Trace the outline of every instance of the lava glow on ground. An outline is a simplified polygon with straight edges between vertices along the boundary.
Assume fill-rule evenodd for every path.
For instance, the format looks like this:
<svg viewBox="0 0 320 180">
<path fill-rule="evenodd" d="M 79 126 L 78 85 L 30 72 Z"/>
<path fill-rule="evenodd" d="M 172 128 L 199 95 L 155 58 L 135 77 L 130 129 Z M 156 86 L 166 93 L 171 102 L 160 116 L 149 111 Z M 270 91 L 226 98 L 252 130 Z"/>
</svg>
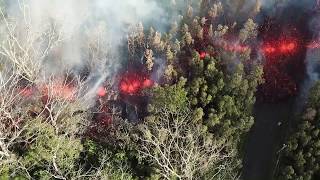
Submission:
<svg viewBox="0 0 320 180">
<path fill-rule="evenodd" d="M 293 55 L 299 51 L 301 47 L 303 47 L 311 49 L 319 49 L 320 47 L 320 42 L 318 41 L 314 41 L 306 45 L 300 42 L 298 39 L 294 38 L 289 38 L 281 37 L 280 39 L 274 40 L 270 40 L 263 43 L 260 49 L 260 51 L 268 58 L 273 58 L 281 56 L 289 56 Z M 249 47 L 251 46 L 243 45 L 242 45 L 238 43 L 232 43 L 225 41 L 220 40 L 222 41 L 216 41 L 215 44 L 217 47 L 221 47 L 222 49 L 226 51 L 233 52 L 242 53 L 251 48 Z M 204 51 L 198 51 L 200 58 L 200 59 L 204 59 L 207 55 L 211 55 Z"/>
<path fill-rule="evenodd" d="M 104 87 L 103 88 L 102 86 L 98 88 L 96 92 L 99 97 L 103 97 L 106 96 L 106 92 L 107 93 Z"/>
<path fill-rule="evenodd" d="M 19 94 L 24 97 L 27 98 L 28 98 L 32 97 L 36 95 L 40 95 L 42 97 L 46 100 L 50 97 L 61 99 L 64 99 L 70 101 L 74 100 L 76 91 L 74 87 L 66 85 L 56 84 L 54 85 L 49 86 L 47 85 L 43 85 L 28 87 L 23 88 L 19 90 Z"/>
<path fill-rule="evenodd" d="M 264 43 L 262 46 L 262 51 L 266 57 L 273 57 L 282 55 L 286 56 L 294 54 L 298 49 L 298 41 L 294 39 L 287 39 L 285 40 L 273 41 Z"/>
<path fill-rule="evenodd" d="M 142 91 L 142 90 L 153 86 L 154 82 L 150 79 L 145 76 L 141 75 L 140 75 L 137 73 L 127 73 L 122 77 L 120 82 L 119 84 L 119 88 L 122 94 L 132 95 L 137 94 Z"/>
<path fill-rule="evenodd" d="M 50 95 L 50 97 L 68 100 L 70 101 L 74 100 L 76 93 L 76 88 L 72 86 L 68 85 L 54 84 L 55 85 L 51 85 L 50 87 L 46 85 L 43 85 L 35 87 L 26 87 L 19 90 L 19 94 L 24 97 L 27 98 L 29 98 L 36 95 L 37 94 L 43 97 L 46 97 L 46 100 Z M 96 91 L 96 95 L 100 97 L 102 97 L 106 96 L 107 93 L 104 87 L 100 86 Z"/>
<path fill-rule="evenodd" d="M 262 52 L 266 59 L 263 67 L 264 71 L 264 75 L 263 75 L 265 82 L 264 84 L 260 86 L 260 91 L 263 95 L 263 98 L 268 101 L 275 101 L 291 97 L 296 95 L 298 90 L 299 82 L 303 76 L 304 67 L 303 54 L 306 49 L 315 49 L 320 47 L 318 42 L 307 43 L 301 39 L 294 37 L 281 37 L 277 39 L 270 39 L 265 40 L 260 49 L 260 52 Z"/>
<path fill-rule="evenodd" d="M 205 52 L 203 51 L 199 53 L 200 55 L 200 59 L 204 59 L 208 54 Z"/>
</svg>

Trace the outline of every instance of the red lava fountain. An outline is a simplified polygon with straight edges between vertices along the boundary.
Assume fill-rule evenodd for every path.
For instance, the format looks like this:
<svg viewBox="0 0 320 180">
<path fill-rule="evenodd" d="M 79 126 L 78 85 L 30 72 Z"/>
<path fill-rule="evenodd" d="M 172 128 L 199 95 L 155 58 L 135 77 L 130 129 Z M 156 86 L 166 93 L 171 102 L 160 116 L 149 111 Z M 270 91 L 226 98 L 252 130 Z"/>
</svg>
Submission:
<svg viewBox="0 0 320 180">
<path fill-rule="evenodd" d="M 200 55 L 200 59 L 204 59 L 207 55 L 207 53 L 205 52 L 201 52 L 199 53 Z"/>
<path fill-rule="evenodd" d="M 283 55 L 284 56 L 290 55 L 294 54 L 297 50 L 298 48 L 298 44 L 297 40 L 293 39 L 289 40 L 281 40 L 270 42 L 263 43 L 262 50 L 265 56 L 271 57 L 275 57 Z"/>
<path fill-rule="evenodd" d="M 107 93 L 104 87 L 99 87 L 96 92 L 99 97 L 103 97 L 106 96 L 106 92 Z"/>
<path fill-rule="evenodd" d="M 121 93 L 130 95 L 137 94 L 142 91 L 142 90 L 153 86 L 154 82 L 150 79 L 145 76 L 134 73 L 126 73 L 121 79 L 119 86 Z"/>
<path fill-rule="evenodd" d="M 298 90 L 299 73 L 303 73 L 303 68 L 304 66 L 300 56 L 302 52 L 306 47 L 301 40 L 301 43 L 298 38 L 291 37 L 281 37 L 277 39 L 267 40 L 262 44 L 261 50 L 264 55 L 266 59 L 263 69 L 264 69 L 264 75 L 265 83 L 259 87 L 263 95 L 263 98 L 269 101 L 275 101 L 288 98 L 296 95 Z"/>
</svg>

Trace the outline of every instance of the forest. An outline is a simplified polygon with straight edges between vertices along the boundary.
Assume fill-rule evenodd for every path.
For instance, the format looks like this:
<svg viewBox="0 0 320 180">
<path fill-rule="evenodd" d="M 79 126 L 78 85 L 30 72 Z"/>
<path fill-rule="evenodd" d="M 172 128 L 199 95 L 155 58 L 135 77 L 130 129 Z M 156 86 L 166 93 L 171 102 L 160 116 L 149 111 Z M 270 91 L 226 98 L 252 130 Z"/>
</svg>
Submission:
<svg viewBox="0 0 320 180">
<path fill-rule="evenodd" d="M 320 2 L 316 0 L 125 0 L 117 1 L 99 0 L 0 0 L 0 180 L 59 180 L 143 180 L 181 180 L 206 179 L 215 180 L 320 180 Z"/>
</svg>

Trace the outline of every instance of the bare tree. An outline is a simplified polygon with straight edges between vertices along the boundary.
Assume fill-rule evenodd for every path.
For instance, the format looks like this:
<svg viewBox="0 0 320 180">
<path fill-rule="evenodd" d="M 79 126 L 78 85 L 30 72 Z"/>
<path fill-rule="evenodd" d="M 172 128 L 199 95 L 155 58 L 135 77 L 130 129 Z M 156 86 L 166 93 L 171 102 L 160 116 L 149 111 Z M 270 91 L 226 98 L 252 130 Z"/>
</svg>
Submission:
<svg viewBox="0 0 320 180">
<path fill-rule="evenodd" d="M 171 179 L 172 177 L 180 179 L 196 179 L 198 175 L 202 175 L 214 167 L 217 172 L 224 167 L 225 163 L 235 155 L 233 151 L 226 151 L 228 144 L 225 139 L 223 140 L 214 139 L 213 136 L 205 132 L 204 127 L 193 122 L 189 111 L 182 111 L 174 112 L 167 108 L 163 108 L 157 111 L 158 114 L 152 118 L 149 118 L 145 123 L 140 126 L 140 132 L 143 134 L 137 138 L 141 141 L 141 145 L 139 149 L 141 156 L 149 160 L 154 165 L 157 170 L 156 172 L 166 179 Z M 220 173 L 216 173 L 215 177 Z"/>
<path fill-rule="evenodd" d="M 12 175 L 21 172 L 27 177 L 32 179 L 28 172 L 36 165 L 32 163 L 44 160 L 47 162 L 42 167 L 46 169 L 47 174 L 58 179 L 67 179 L 67 177 L 73 177 L 77 172 L 73 160 L 78 157 L 82 149 L 81 140 L 81 136 L 85 130 L 89 125 L 89 116 L 87 104 L 83 104 L 81 100 L 82 92 L 86 90 L 85 84 L 77 77 L 68 81 L 63 78 L 60 82 L 56 76 L 37 84 L 21 85 L 21 77 L 16 74 L 7 76 L 8 72 L 2 72 L 0 82 L 0 172 L 2 172 L 2 168 L 8 167 L 12 167 Z M 28 151 L 28 158 L 16 156 L 13 147 L 20 144 L 27 144 L 31 147 Z M 32 110 L 36 102 L 37 112 L 35 116 L 30 117 L 28 112 Z M 35 158 L 34 162 L 29 161 L 30 157 Z M 29 90 L 34 91 L 29 93 Z"/>
<path fill-rule="evenodd" d="M 2 79 L 0 81 L 0 162 L 6 159 L 10 159 L 12 155 L 9 149 L 14 144 L 16 139 L 20 136 L 22 130 L 19 125 L 21 120 L 18 115 L 16 109 L 19 103 L 20 99 L 17 93 L 17 85 L 18 79 L 16 75 L 12 75 L 6 78 L 1 75 Z"/>
<path fill-rule="evenodd" d="M 41 166 L 43 170 L 40 171 L 47 177 L 58 179 L 68 179 L 71 177 L 76 177 L 80 170 L 76 168 L 75 161 L 78 159 L 83 148 L 81 141 L 82 136 L 85 130 L 89 125 L 89 114 L 88 107 L 80 101 L 82 95 L 81 91 L 86 88 L 84 83 L 77 77 L 68 80 L 55 77 L 50 77 L 47 80 L 37 84 L 37 90 L 40 94 L 42 104 L 42 109 L 37 116 L 27 121 L 25 129 L 21 136 L 29 145 L 27 154 L 18 160 L 22 163 L 15 168 L 22 170 L 24 174 L 28 174 L 36 166 Z M 82 171 L 82 175 L 86 173 Z"/>
<path fill-rule="evenodd" d="M 83 80 L 79 77 L 73 77 L 72 79 L 51 77 L 46 81 L 38 85 L 41 92 L 43 94 L 44 108 L 45 113 L 47 113 L 47 120 L 56 128 L 56 132 L 63 131 L 66 133 L 76 134 L 84 131 L 84 127 L 86 127 L 89 125 L 89 121 L 86 116 L 80 116 L 82 115 L 86 115 L 86 113 L 80 113 L 85 112 L 91 107 L 87 104 L 84 104 L 82 100 L 83 92 L 88 90 L 88 88 Z M 71 117 L 74 121 L 70 122 Z M 63 130 L 59 130 L 60 128 L 64 128 Z M 68 128 L 67 132 L 65 128 Z"/>
<path fill-rule="evenodd" d="M 30 10 L 24 1 L 18 1 L 22 18 L 10 17 L 1 10 L 0 11 L 1 22 L 5 28 L 1 31 L 2 41 L 0 46 L 1 64 L 7 68 L 13 69 L 14 72 L 29 81 L 33 83 L 40 73 L 43 61 L 53 47 L 62 40 L 61 37 L 61 32 L 58 27 L 56 23 L 43 23 L 42 29 L 34 30 L 31 23 Z"/>
<path fill-rule="evenodd" d="M 26 129 L 28 125 L 27 126 L 26 122 L 28 118 L 26 109 L 24 105 L 27 100 L 23 97 L 27 87 L 20 87 L 21 77 L 18 75 L 13 73 L 9 73 L 10 69 L 5 69 L 0 72 L 0 174 L 9 167 L 13 167 L 12 168 L 15 172 L 18 166 L 21 169 L 26 169 L 21 163 L 13 150 L 15 146 L 27 142 L 23 137 L 23 133 Z M 27 177 L 31 176 L 26 172 Z"/>
</svg>

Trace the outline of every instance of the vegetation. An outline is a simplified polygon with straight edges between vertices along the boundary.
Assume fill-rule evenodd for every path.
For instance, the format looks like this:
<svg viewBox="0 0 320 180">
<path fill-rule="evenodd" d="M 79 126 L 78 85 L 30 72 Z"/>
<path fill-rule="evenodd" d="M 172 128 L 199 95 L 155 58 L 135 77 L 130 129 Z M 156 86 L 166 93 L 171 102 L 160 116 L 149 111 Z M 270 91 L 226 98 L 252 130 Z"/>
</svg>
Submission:
<svg viewBox="0 0 320 180">
<path fill-rule="evenodd" d="M 134 123 L 112 110 L 107 119 L 94 119 L 94 110 L 86 102 L 81 93 L 86 87 L 81 76 L 63 79 L 63 87 L 72 84 L 76 89 L 66 96 L 57 91 L 56 78 L 39 79 L 41 72 L 41 60 L 49 57 L 51 48 L 62 41 L 56 29 L 48 29 L 45 34 L 30 35 L 25 43 L 19 43 L 21 38 L 10 23 L 7 24 L 7 35 L 0 47 L 0 53 L 4 68 L 1 72 L 0 87 L 0 179 L 226 179 L 239 179 L 241 174 L 243 146 L 247 133 L 254 122 L 252 112 L 257 86 L 262 83 L 262 67 L 257 63 L 253 63 L 250 46 L 252 38 L 257 36 L 257 25 L 250 19 L 242 24 L 227 24 L 217 17 L 226 15 L 220 2 L 200 1 L 203 3 L 191 3 L 184 12 L 181 22 L 172 24 L 171 29 L 166 33 L 161 33 L 151 28 L 145 29 L 142 23 L 133 28 L 128 35 L 127 53 L 129 61 L 143 61 L 142 71 L 155 75 L 159 80 L 153 88 L 144 90 L 143 94 L 149 98 L 146 116 L 138 122 Z M 45 84 L 45 96 L 38 94 L 27 97 L 23 95 L 35 85 Z M 227 37 L 236 34 L 240 42 L 232 42 L 239 45 L 241 51 L 234 51 L 235 47 L 230 47 Z M 90 53 L 105 57 L 105 51 L 92 47 L 101 47 L 94 43 L 89 45 Z M 319 101 L 312 101 L 312 110 L 308 111 L 310 117 L 317 107 L 314 103 Z M 39 43 L 47 45 L 44 51 L 38 52 Z M 2 22 L 7 23 L 10 19 L 3 16 Z M 21 81 L 28 81 L 27 86 L 22 86 Z M 304 166 L 304 160 L 297 167 Z M 312 134 L 316 137 L 316 132 L 312 130 Z M 113 108 L 122 111 L 119 107 Z M 53 41 L 48 43 L 47 39 Z M 110 124 L 108 118 L 112 119 Z"/>
<path fill-rule="evenodd" d="M 319 119 L 320 95 L 320 83 L 318 82 L 310 91 L 309 99 L 304 112 L 298 120 L 297 125 L 293 132 L 288 139 L 283 150 L 278 174 L 278 178 L 287 180 L 291 179 L 312 180 L 320 178 L 319 159 L 319 150 L 320 146 L 319 135 L 320 129 L 319 125 L 320 117 Z"/>
</svg>

